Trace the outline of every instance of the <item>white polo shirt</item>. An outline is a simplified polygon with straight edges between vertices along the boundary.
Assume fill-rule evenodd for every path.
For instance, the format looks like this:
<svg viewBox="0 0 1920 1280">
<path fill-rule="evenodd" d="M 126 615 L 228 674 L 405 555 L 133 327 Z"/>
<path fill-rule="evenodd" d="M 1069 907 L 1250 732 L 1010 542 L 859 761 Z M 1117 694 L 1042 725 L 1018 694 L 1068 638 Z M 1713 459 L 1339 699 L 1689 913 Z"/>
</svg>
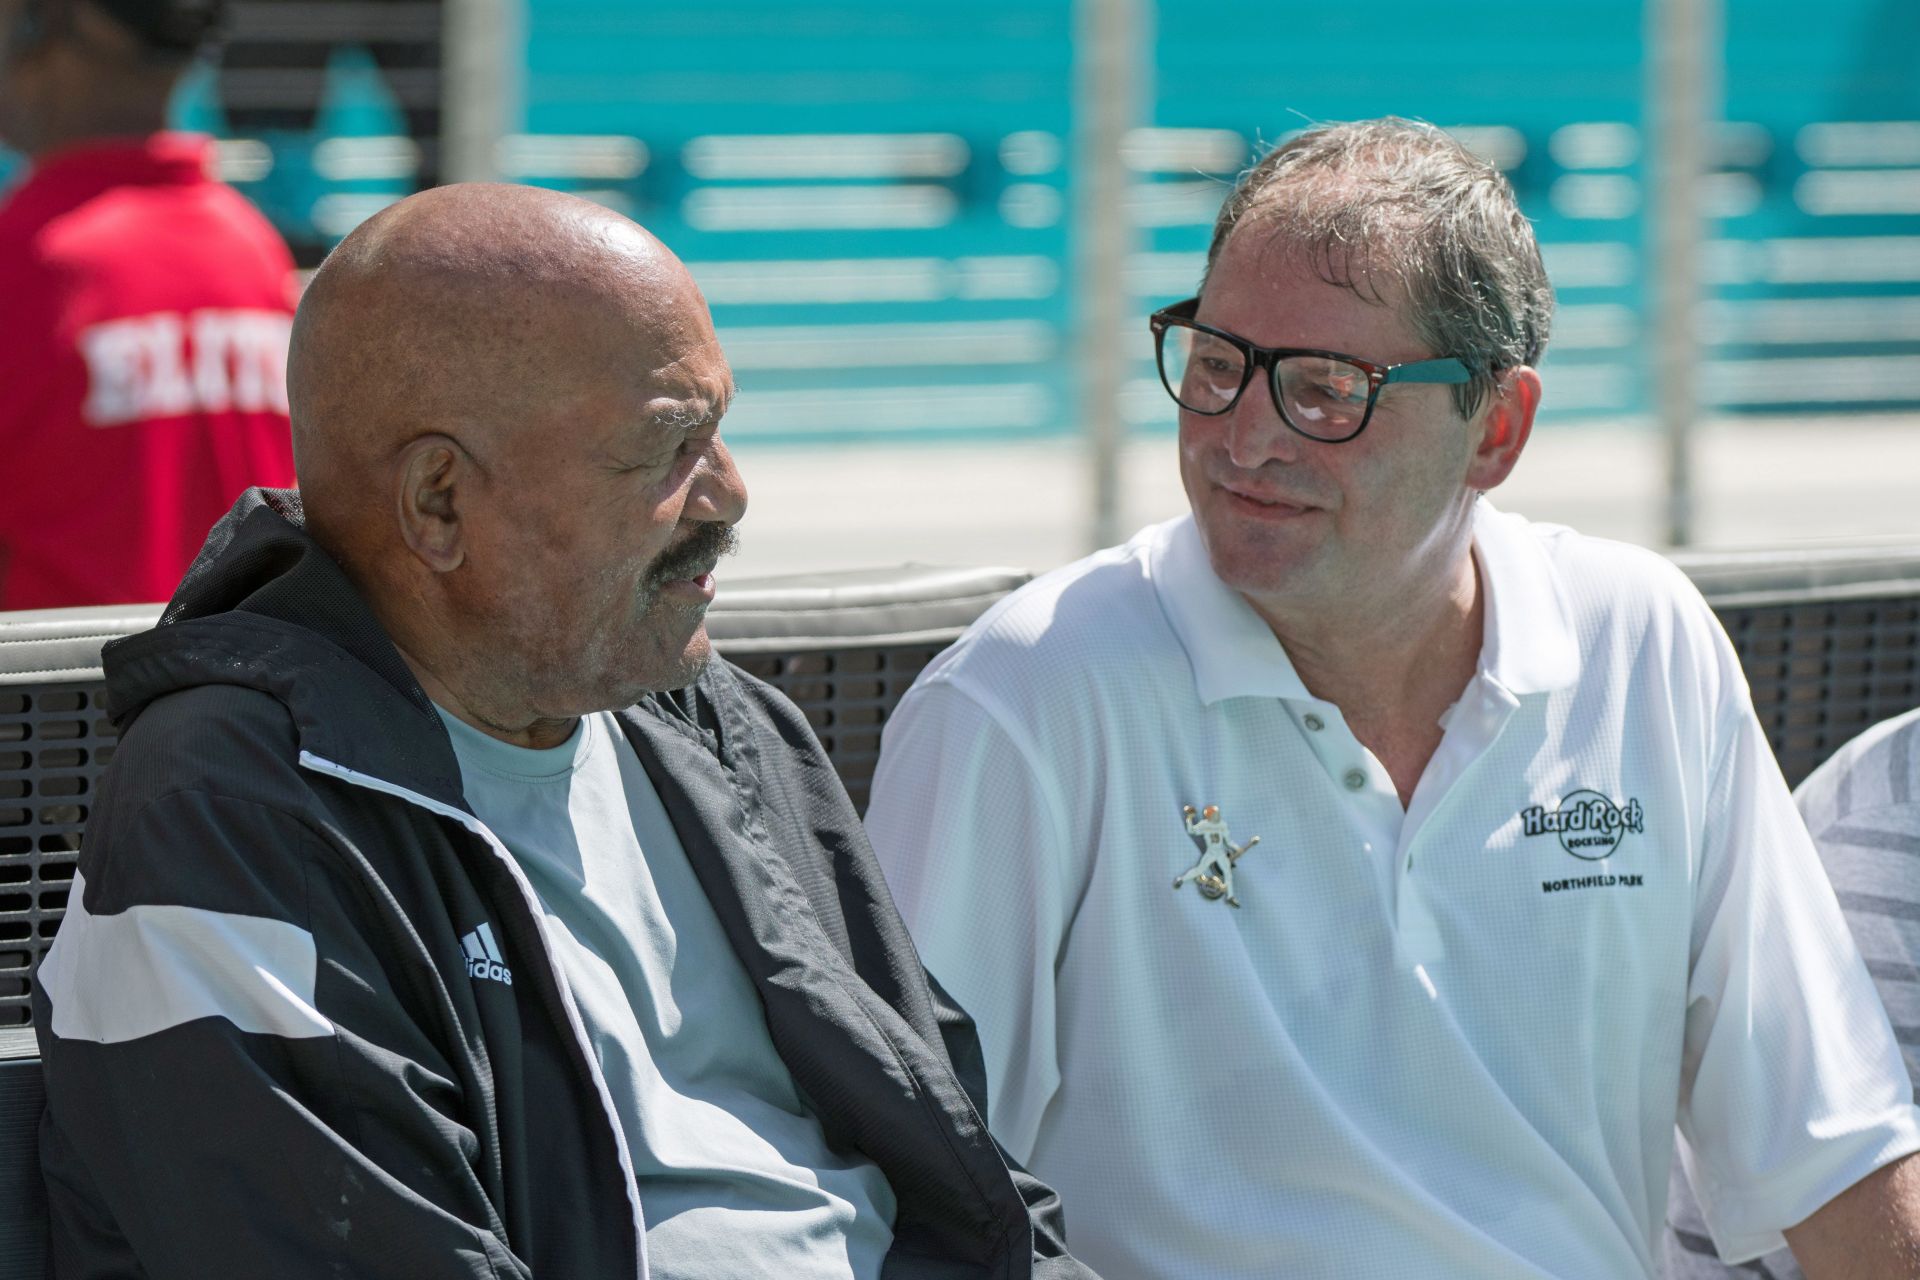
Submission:
<svg viewBox="0 0 1920 1280">
<path fill-rule="evenodd" d="M 1075 1253 L 1112 1280 L 1151 1277 L 1617 1278 L 1653 1274 L 1678 1120 L 1717 1242 L 1729 1258 L 1751 1257 L 1874 1167 L 1920 1146 L 1920 1127 L 1896 1044 L 1751 709 L 1743 676 L 1718 624 L 1685 577 L 1659 555 L 1498 514 L 1482 503 L 1474 534 L 1488 605 L 1479 670 L 1443 720 L 1446 735 L 1403 812 L 1388 773 L 1348 730 L 1338 708 L 1309 694 L 1266 624 L 1213 574 L 1190 516 L 1035 581 L 993 609 L 924 673 L 888 725 L 867 826 L 927 966 L 976 1018 L 989 1064 L 992 1127 L 1011 1151 L 1062 1192 Z M 1233 869 L 1239 908 L 1173 881 L 1201 858 L 1182 811 L 1213 805 L 1243 855 Z"/>
</svg>

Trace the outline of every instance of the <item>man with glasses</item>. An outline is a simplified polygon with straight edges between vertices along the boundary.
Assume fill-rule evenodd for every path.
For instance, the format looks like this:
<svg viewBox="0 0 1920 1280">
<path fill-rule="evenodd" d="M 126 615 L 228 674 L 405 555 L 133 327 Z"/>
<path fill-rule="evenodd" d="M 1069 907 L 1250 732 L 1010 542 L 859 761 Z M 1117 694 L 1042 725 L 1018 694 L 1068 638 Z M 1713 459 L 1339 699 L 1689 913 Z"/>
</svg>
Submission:
<svg viewBox="0 0 1920 1280">
<path fill-rule="evenodd" d="M 1529 226 L 1500 174 L 1429 126 L 1388 119 L 1310 131 L 1269 154 L 1240 181 L 1219 215 L 1199 296 L 1151 317 L 1162 379 L 1179 408 L 1179 461 L 1192 512 L 1046 577 L 999 605 L 927 669 L 888 725 L 867 824 L 927 965 L 980 1022 L 995 1132 L 1071 1203 L 1085 1258 L 1109 1277 L 1411 1276 L 1468 1279 L 1655 1275 L 1676 1128 L 1723 1255 L 1752 1258 L 1788 1238 L 1811 1276 L 1920 1276 L 1919 1125 L 1898 1048 L 1753 713 L 1737 661 L 1699 594 L 1660 556 L 1498 513 L 1484 498 L 1518 463 L 1533 424 L 1553 297 Z M 1197 854 L 1187 816 L 1198 809 L 1233 833 L 1233 872 L 1169 886 Z"/>
</svg>

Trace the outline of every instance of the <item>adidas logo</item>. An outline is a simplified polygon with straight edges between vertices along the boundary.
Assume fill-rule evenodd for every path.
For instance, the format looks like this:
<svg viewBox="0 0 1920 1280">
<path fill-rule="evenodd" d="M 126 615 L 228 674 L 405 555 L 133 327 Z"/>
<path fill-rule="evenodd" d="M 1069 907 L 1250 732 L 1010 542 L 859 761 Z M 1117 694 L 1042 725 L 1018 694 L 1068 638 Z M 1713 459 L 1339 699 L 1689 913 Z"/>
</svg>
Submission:
<svg viewBox="0 0 1920 1280">
<path fill-rule="evenodd" d="M 502 957 L 488 923 L 483 922 L 461 939 L 465 954 L 466 967 L 470 977 L 477 979 L 490 979 L 512 986 L 512 973 L 501 962 Z"/>
</svg>

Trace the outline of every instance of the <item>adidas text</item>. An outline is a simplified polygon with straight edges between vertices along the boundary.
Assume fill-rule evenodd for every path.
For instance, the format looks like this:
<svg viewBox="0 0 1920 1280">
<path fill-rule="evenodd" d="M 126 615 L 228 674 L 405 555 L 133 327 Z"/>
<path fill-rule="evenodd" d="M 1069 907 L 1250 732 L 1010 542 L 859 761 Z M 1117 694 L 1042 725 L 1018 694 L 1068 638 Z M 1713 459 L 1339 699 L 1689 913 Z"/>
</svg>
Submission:
<svg viewBox="0 0 1920 1280">
<path fill-rule="evenodd" d="M 475 978 L 486 978 L 502 982 L 507 985 L 512 986 L 512 976 L 510 970 L 497 962 L 484 959 L 468 959 L 466 963 L 469 976 Z"/>
</svg>

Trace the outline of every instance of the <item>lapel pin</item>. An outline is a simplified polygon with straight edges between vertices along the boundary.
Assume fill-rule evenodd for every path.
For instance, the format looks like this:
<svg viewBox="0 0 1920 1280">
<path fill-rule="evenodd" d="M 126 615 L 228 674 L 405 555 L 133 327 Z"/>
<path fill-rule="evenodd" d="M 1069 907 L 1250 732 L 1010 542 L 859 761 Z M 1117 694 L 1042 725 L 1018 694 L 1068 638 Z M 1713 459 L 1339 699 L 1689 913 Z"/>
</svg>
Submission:
<svg viewBox="0 0 1920 1280">
<path fill-rule="evenodd" d="M 1230 843 L 1228 826 L 1221 816 L 1218 806 L 1208 805 L 1198 811 L 1190 804 L 1183 807 L 1186 832 L 1200 843 L 1202 851 L 1199 860 L 1172 883 L 1176 891 L 1192 880 L 1203 897 L 1210 900 L 1225 899 L 1229 906 L 1238 908 L 1242 905 L 1234 893 L 1233 868 L 1240 858 L 1261 841 L 1257 834 L 1238 847 Z"/>
</svg>

